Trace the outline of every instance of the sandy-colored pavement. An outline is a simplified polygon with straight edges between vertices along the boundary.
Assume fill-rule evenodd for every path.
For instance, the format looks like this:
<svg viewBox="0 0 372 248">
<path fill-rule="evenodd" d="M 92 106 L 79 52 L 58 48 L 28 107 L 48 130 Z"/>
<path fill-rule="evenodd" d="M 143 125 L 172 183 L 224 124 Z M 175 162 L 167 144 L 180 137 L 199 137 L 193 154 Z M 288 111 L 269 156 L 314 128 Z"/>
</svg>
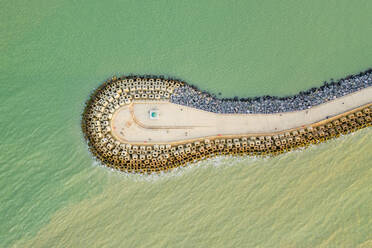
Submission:
<svg viewBox="0 0 372 248">
<path fill-rule="evenodd" d="M 227 135 L 259 134 L 277 132 L 304 126 L 308 126 L 319 121 L 335 116 L 372 102 L 372 86 L 362 90 L 311 108 L 307 110 L 274 114 L 216 114 L 168 102 L 152 101 L 137 101 L 128 106 L 123 106 L 115 112 L 111 122 L 112 133 L 115 137 L 124 142 L 135 143 L 166 143 L 210 136 Z M 159 115 L 159 119 L 150 119 L 150 110 L 156 110 Z"/>
</svg>

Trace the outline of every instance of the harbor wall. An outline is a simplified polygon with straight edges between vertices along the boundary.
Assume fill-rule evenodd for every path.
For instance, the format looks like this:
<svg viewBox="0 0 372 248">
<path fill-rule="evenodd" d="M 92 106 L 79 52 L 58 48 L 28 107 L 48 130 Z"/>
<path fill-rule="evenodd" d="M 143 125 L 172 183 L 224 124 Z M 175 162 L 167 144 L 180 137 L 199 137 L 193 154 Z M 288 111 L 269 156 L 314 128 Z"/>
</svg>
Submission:
<svg viewBox="0 0 372 248">
<path fill-rule="evenodd" d="M 287 112 L 306 109 L 371 86 L 372 78 L 371 69 L 367 71 L 341 80 L 329 88 L 329 83 L 326 91 L 330 89 L 331 95 L 323 98 L 324 89 L 318 88 L 286 98 L 265 97 L 241 100 L 237 99 L 218 99 L 207 93 L 200 92 L 195 88 L 179 80 L 151 77 L 129 77 L 113 78 L 107 81 L 94 91 L 86 104 L 82 119 L 82 129 L 92 154 L 100 161 L 109 167 L 123 171 L 138 173 L 149 173 L 165 171 L 213 156 L 230 154 L 235 155 L 266 156 L 274 156 L 285 152 L 315 144 L 353 132 L 371 125 L 372 111 L 372 104 L 368 103 L 362 106 L 358 106 L 347 112 L 304 126 L 278 132 L 216 136 L 212 136 L 173 142 L 166 144 L 148 144 L 144 143 L 132 144 L 123 142 L 115 139 L 110 128 L 110 123 L 113 115 L 120 107 L 135 103 L 137 101 L 167 101 L 200 109 L 216 113 L 240 114 L 245 113 L 249 114 L 252 109 L 265 111 L 253 113 L 276 113 L 281 110 L 282 102 L 288 100 L 289 108 L 282 112 Z M 220 101 L 229 103 L 223 111 L 210 110 L 210 106 L 218 105 Z M 298 101 L 304 97 L 310 97 L 314 102 L 301 105 Z M 266 107 L 251 107 L 258 103 L 277 106 L 268 111 Z M 198 95 L 198 99 L 189 98 L 190 89 Z M 187 99 L 182 103 L 180 99 Z M 235 104 L 232 109 L 230 104 Z M 199 99 L 199 105 L 195 105 Z"/>
</svg>

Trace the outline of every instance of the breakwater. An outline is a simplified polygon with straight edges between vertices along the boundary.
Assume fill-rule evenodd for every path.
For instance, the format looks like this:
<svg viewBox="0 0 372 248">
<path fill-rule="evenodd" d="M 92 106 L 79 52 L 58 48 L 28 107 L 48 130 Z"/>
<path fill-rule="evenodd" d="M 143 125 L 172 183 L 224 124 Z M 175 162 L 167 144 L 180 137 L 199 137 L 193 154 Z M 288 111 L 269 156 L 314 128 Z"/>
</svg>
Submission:
<svg viewBox="0 0 372 248">
<path fill-rule="evenodd" d="M 86 104 L 82 120 L 82 129 L 91 151 L 94 156 L 109 167 L 124 171 L 140 173 L 149 173 L 167 170 L 216 155 L 231 154 L 246 154 L 254 156 L 260 156 L 275 155 L 301 147 L 319 143 L 357 130 L 371 125 L 372 109 L 372 98 L 369 94 L 362 105 L 356 104 L 350 109 L 345 108 L 316 121 L 302 125 L 300 119 L 298 126 L 276 131 L 246 132 L 229 135 L 216 133 L 212 135 L 203 135 L 203 126 L 194 125 L 185 118 L 184 125 L 179 125 L 170 118 L 177 117 L 176 110 L 177 106 L 185 106 L 202 110 L 199 114 L 203 118 L 209 118 L 205 111 L 211 112 L 228 121 L 232 114 L 247 114 L 238 116 L 244 117 L 254 113 L 271 114 L 280 112 L 280 116 L 299 111 L 304 111 L 316 106 L 333 102 L 337 99 L 352 97 L 352 93 L 370 89 L 372 78 L 371 70 L 356 75 L 350 76 L 335 83 L 326 84 L 319 88 L 314 88 L 304 93 L 285 98 L 265 97 L 241 100 L 237 99 L 218 99 L 207 93 L 203 93 L 194 87 L 178 80 L 152 77 L 114 77 L 103 84 L 95 90 Z M 164 108 L 158 108 L 157 103 L 169 104 Z M 334 105 L 329 105 L 330 110 L 335 109 Z M 142 109 L 140 104 L 149 107 Z M 194 136 L 188 137 L 193 130 Z M 135 106 L 140 106 L 136 113 Z M 251 122 L 255 123 L 254 114 Z M 186 135 L 179 139 L 181 133 Z M 274 117 L 267 115 L 268 120 Z M 192 119 L 193 115 L 186 118 Z M 180 111 L 186 111 L 180 107 Z"/>
</svg>

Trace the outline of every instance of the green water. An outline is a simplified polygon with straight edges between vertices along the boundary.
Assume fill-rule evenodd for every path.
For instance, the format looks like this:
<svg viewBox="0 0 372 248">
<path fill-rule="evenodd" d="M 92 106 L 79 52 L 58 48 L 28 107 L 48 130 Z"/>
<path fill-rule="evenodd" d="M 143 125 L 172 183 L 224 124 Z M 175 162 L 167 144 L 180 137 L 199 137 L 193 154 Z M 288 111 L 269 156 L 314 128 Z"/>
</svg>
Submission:
<svg viewBox="0 0 372 248">
<path fill-rule="evenodd" d="M 0 12 L 0 128 L 0 247 L 372 247 L 372 183 L 372 129 L 368 129 L 316 147 L 271 159 L 237 158 L 218 158 L 159 176 L 144 176 L 120 174 L 98 166 L 88 153 L 79 125 L 84 102 L 92 90 L 114 73 L 162 74 L 180 78 L 203 89 L 226 96 L 284 95 L 320 85 L 322 81 L 358 72 L 372 66 L 372 1 L 117 1 L 51 1 L 2 1 Z"/>
</svg>

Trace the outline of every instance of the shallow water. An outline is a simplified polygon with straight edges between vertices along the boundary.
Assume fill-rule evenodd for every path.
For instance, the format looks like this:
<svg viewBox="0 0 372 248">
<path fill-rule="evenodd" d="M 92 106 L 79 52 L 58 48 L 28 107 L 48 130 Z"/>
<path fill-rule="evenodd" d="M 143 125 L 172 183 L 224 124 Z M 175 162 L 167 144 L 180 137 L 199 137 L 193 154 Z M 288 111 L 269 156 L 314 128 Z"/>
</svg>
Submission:
<svg viewBox="0 0 372 248">
<path fill-rule="evenodd" d="M 92 1 L 88 4 L 54 0 L 50 1 L 5 1 L 1 7 L 0 64 L 1 96 L 0 115 L 1 136 L 0 151 L 0 247 L 173 247 L 177 246 L 204 247 L 369 247 L 372 243 L 371 185 L 372 177 L 371 162 L 372 128 L 315 147 L 269 159 L 220 157 L 188 166 L 166 174 L 151 176 L 130 175 L 111 171 L 98 165 L 88 152 L 80 131 L 80 115 L 89 93 L 105 79 L 115 73 L 161 74 L 180 78 L 203 89 L 226 96 L 285 95 L 319 85 L 324 81 L 364 70 L 372 66 L 371 1 L 326 1 L 312 1 L 307 3 L 275 1 L 218 1 L 189 2 L 159 1 L 140 4 L 136 1 Z"/>
</svg>

